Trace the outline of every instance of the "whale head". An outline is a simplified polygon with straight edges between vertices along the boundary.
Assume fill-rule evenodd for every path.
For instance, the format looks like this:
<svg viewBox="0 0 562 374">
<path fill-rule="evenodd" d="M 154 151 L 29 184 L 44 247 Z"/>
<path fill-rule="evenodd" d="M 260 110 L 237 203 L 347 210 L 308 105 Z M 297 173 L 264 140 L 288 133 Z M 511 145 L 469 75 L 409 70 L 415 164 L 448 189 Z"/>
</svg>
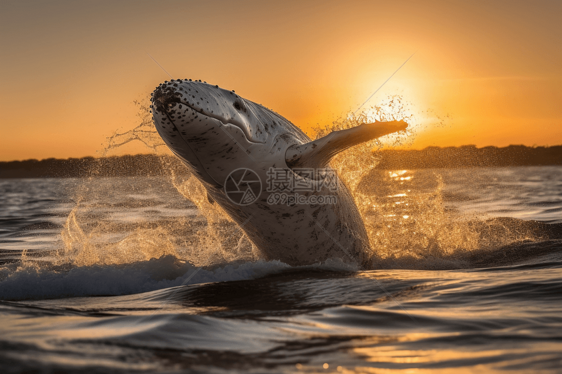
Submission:
<svg viewBox="0 0 562 374">
<path fill-rule="evenodd" d="M 276 113 L 260 105 L 241 97 L 234 92 L 205 82 L 180 79 L 165 82 L 158 86 L 152 95 L 152 110 L 154 122 L 158 132 L 170 149 L 187 164 L 199 177 L 202 181 L 219 188 L 233 169 L 242 166 L 253 168 L 259 168 L 255 163 L 266 162 L 271 153 L 271 149 L 277 145 L 286 148 L 293 144 L 307 141 L 307 137 L 291 123 Z M 278 138 L 284 134 L 291 134 L 293 141 L 280 143 Z M 283 155 L 286 149 L 279 149 L 279 153 Z"/>
</svg>

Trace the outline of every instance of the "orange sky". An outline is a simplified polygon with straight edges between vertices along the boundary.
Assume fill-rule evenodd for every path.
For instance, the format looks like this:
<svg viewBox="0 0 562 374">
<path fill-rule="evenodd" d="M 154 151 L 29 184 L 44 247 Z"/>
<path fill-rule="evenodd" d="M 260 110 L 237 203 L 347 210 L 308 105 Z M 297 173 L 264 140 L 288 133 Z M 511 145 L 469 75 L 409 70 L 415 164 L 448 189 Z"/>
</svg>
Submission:
<svg viewBox="0 0 562 374">
<path fill-rule="evenodd" d="M 400 94 L 411 103 L 418 120 L 427 124 L 411 143 L 414 148 L 468 144 L 505 146 L 510 144 L 543 145 L 562 144 L 562 1 L 278 1 L 97 1 L 0 1 L 1 82 L 0 91 L 0 160 L 56 157 L 61 158 L 94 155 L 106 138 L 119 128 L 127 130 L 138 122 L 135 100 L 142 100 L 161 82 L 170 78 L 147 56 L 148 52 L 175 78 L 200 79 L 230 89 L 251 100 L 267 105 L 303 129 L 330 121 L 356 108 L 415 51 L 415 55 L 368 104 L 373 105 L 391 94 Z M 136 153 L 145 149 L 132 145 L 123 148 L 121 152 Z M 434 126 L 436 116 L 443 118 L 450 115 L 443 126 Z"/>
</svg>

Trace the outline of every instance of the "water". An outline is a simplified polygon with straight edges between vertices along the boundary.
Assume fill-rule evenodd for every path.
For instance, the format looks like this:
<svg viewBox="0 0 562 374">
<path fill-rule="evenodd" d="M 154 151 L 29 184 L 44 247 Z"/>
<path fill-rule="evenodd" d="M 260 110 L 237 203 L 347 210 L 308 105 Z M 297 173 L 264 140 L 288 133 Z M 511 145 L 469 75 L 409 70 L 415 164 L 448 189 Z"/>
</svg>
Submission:
<svg viewBox="0 0 562 374">
<path fill-rule="evenodd" d="M 89 180 L 55 179 L 0 180 L 0 364 L 3 372 L 37 371 L 144 372 L 330 372 L 556 372 L 562 371 L 562 171 L 561 167 L 526 167 L 455 170 L 375 171 L 357 184 L 357 191 L 368 204 L 361 209 L 379 254 L 370 270 L 359 270 L 336 259 L 314 266 L 292 267 L 276 261 L 265 261 L 228 221 L 208 212 L 209 203 L 194 196 L 191 202 L 180 193 L 190 180 L 175 184 L 166 178 L 102 178 Z"/>
</svg>

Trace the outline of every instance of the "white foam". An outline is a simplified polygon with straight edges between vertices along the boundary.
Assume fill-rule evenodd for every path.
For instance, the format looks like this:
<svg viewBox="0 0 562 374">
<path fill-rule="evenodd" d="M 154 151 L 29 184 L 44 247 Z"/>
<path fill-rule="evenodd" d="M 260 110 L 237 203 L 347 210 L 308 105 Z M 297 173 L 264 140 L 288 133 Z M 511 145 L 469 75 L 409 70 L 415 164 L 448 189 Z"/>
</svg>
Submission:
<svg viewBox="0 0 562 374">
<path fill-rule="evenodd" d="M 75 267 L 70 269 L 58 270 L 51 267 L 21 266 L 17 268 L 7 266 L 0 268 L 0 299 L 7 300 L 22 300 L 87 296 L 100 295 L 117 295 L 134 294 L 183 285 L 227 281 L 252 279 L 286 269 L 291 267 L 278 261 L 260 261 L 226 265 L 210 269 L 198 268 L 188 263 L 178 260 L 172 256 L 164 256 L 158 259 L 123 265 L 108 265 Z"/>
</svg>

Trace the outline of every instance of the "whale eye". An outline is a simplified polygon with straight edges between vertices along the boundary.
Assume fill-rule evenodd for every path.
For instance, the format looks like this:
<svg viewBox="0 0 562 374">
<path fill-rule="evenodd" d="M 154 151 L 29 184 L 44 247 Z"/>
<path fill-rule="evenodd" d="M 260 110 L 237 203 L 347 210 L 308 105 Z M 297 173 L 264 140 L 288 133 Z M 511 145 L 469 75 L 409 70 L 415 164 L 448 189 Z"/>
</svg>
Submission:
<svg viewBox="0 0 562 374">
<path fill-rule="evenodd" d="M 247 111 L 247 107 L 244 101 L 239 98 L 236 98 L 236 100 L 233 105 L 235 109 L 239 111 L 243 111 L 245 112 Z"/>
</svg>

